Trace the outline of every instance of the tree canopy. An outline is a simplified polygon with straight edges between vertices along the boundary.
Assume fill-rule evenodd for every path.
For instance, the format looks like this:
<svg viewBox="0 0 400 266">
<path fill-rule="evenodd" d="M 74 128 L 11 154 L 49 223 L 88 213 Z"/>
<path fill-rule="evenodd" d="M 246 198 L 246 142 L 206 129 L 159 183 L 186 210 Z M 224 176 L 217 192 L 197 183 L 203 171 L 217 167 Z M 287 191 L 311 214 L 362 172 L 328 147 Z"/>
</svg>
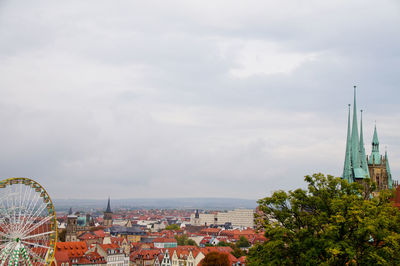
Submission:
<svg viewBox="0 0 400 266">
<path fill-rule="evenodd" d="M 381 191 L 374 197 L 370 196 L 376 186 L 367 179 L 360 183 L 355 182 L 350 184 L 346 181 L 332 176 L 320 174 L 315 174 L 311 176 L 306 176 L 305 180 L 308 184 L 308 190 L 298 189 L 289 192 L 277 191 L 271 196 L 258 201 L 260 214 L 257 220 L 260 227 L 264 228 L 268 241 L 257 245 L 250 249 L 247 260 L 249 265 L 394 265 L 400 265 L 400 211 L 393 207 L 390 201 L 392 195 L 391 191 Z"/>
<path fill-rule="evenodd" d="M 179 230 L 180 228 L 180 226 L 176 224 L 172 224 L 167 226 L 166 226 L 165 230 Z"/>
<path fill-rule="evenodd" d="M 201 262 L 201 265 L 204 266 L 228 266 L 230 265 L 228 255 L 223 253 L 215 252 L 209 252 Z"/>
<path fill-rule="evenodd" d="M 243 236 L 240 236 L 240 237 L 237 243 L 236 244 L 237 247 L 241 248 L 245 248 L 250 246 L 250 244 L 247 238 Z"/>
<path fill-rule="evenodd" d="M 193 246 L 197 246 L 197 243 L 193 240 L 188 238 L 188 236 L 184 234 L 185 235 L 175 235 L 175 239 L 177 240 L 177 245 L 182 246 L 188 246 L 186 245 Z"/>
</svg>

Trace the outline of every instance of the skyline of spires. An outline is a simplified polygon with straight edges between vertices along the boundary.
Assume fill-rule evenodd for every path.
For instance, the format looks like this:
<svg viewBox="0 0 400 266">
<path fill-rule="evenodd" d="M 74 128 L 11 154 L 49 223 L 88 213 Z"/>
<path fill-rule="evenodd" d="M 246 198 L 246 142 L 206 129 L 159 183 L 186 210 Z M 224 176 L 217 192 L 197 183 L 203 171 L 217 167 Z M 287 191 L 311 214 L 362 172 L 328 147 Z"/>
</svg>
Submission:
<svg viewBox="0 0 400 266">
<path fill-rule="evenodd" d="M 351 106 L 349 103 L 348 118 L 348 123 L 345 158 L 342 178 L 349 182 L 353 182 L 365 178 L 370 178 L 370 170 L 375 179 L 374 182 L 384 182 L 378 178 L 384 178 L 384 172 L 380 172 L 377 174 L 374 169 L 375 165 L 385 164 L 381 171 L 386 171 L 387 175 L 387 187 L 392 188 L 392 179 L 386 151 L 384 157 L 379 154 L 379 141 L 375 122 L 374 131 L 372 142 L 372 149 L 371 154 L 368 158 L 365 151 L 363 128 L 363 110 L 360 110 L 360 132 L 358 132 L 357 107 L 357 101 L 356 86 L 354 86 L 354 97 L 352 122 L 351 120 Z"/>
</svg>

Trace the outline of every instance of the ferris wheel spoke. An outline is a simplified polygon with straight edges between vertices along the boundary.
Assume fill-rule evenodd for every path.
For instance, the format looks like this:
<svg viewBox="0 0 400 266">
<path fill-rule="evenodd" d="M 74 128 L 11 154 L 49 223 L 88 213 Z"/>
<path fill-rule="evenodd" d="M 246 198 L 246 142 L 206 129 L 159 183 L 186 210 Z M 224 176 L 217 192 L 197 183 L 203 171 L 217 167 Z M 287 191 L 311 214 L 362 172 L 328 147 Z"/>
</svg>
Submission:
<svg viewBox="0 0 400 266">
<path fill-rule="evenodd" d="M 1 201 L 1 213 L 3 217 L 2 216 L 2 220 L 6 223 L 3 224 L 6 225 L 7 229 L 9 230 L 13 230 L 13 227 L 10 222 L 12 221 L 12 218 L 9 212 L 6 210 L 10 209 L 8 208 L 4 205 L 3 201 Z M 7 219 L 8 219 L 8 221 L 4 221 Z M 8 197 L 7 200 L 8 202 Z"/>
<path fill-rule="evenodd" d="M 33 246 L 34 247 L 38 247 L 46 249 L 50 249 L 50 247 L 42 245 L 37 243 L 33 243 L 25 241 L 20 240 L 22 241 L 21 242 L 27 245 Z"/>
<path fill-rule="evenodd" d="M 30 210 L 28 216 L 24 219 L 27 219 L 27 221 L 24 225 L 20 227 L 20 228 L 22 232 L 23 228 L 27 226 L 29 222 L 33 220 L 33 216 L 37 215 L 37 211 L 40 209 L 38 208 L 35 208 L 40 197 L 36 196 L 36 200 L 32 199 L 31 204 L 29 204 L 28 209 Z M 42 211 L 43 210 L 39 211 L 42 212 Z M 36 211 L 34 210 L 36 209 Z"/>
<path fill-rule="evenodd" d="M 24 233 L 24 237 L 29 235 L 29 233 L 30 233 L 44 224 L 54 218 L 54 216 L 48 216 L 44 218 L 39 222 L 37 223 L 33 226 L 29 228 L 26 228 L 27 230 L 23 232 L 20 233 Z"/>
<path fill-rule="evenodd" d="M 15 248 L 16 244 L 14 243 L 10 243 L 6 246 L 7 247 L 3 249 L 1 255 L 0 254 L 1 263 L 0 265 L 2 266 L 6 262 L 8 258 L 12 253 L 14 248 Z"/>
<path fill-rule="evenodd" d="M 38 227 L 39 226 L 49 220 L 49 219 L 46 218 L 50 218 L 50 219 L 55 216 L 50 216 L 52 217 L 47 217 L 39 222 L 40 223 L 35 224 L 35 226 L 28 228 L 27 229 L 29 223 L 28 222 L 21 226 L 18 231 L 21 233 L 25 230 L 28 229 L 28 232 L 24 234 L 26 235 L 27 234 Z M 43 204 L 41 208 L 37 209 L 37 210 L 34 215 L 35 215 L 36 218 L 36 215 L 42 213 L 43 211 L 47 206 Z M 32 222 L 32 221 L 31 217 L 28 221 Z M 46 220 L 43 222 L 41 221 Z"/>
<path fill-rule="evenodd" d="M 10 194 L 10 197 L 7 198 L 7 206 L 9 207 L 10 221 L 11 227 L 15 232 L 16 227 L 15 212 L 15 205 L 13 204 L 14 200 L 15 192 L 11 188 L 8 188 L 12 191 L 8 194 Z"/>
<path fill-rule="evenodd" d="M 54 231 L 49 231 L 47 232 L 41 233 L 33 235 L 31 235 L 21 238 L 21 240 L 32 239 L 30 238 L 35 238 L 43 236 L 49 235 L 54 233 Z"/>
<path fill-rule="evenodd" d="M 35 260 L 37 260 L 44 264 L 45 264 L 45 260 L 38 254 L 31 250 L 28 249 L 26 250 L 29 255 Z"/>
<path fill-rule="evenodd" d="M 1 232 L 0 231 L 0 236 L 10 239 L 12 239 L 12 237 L 8 234 Z M 3 241 L 2 239 L 1 241 Z"/>
</svg>

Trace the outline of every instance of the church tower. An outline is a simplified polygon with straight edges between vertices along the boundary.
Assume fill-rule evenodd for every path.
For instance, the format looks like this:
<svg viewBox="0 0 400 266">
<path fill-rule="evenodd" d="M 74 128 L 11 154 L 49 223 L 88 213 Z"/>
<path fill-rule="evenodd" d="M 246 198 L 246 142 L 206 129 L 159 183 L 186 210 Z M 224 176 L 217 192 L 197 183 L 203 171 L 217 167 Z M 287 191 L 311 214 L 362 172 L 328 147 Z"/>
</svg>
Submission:
<svg viewBox="0 0 400 266">
<path fill-rule="evenodd" d="M 197 208 L 195 213 L 194 220 L 194 225 L 199 226 L 200 224 L 199 210 Z"/>
<path fill-rule="evenodd" d="M 379 150 L 379 142 L 377 132 L 376 125 L 375 125 L 373 138 L 371 155 L 367 158 L 369 171 L 372 181 L 376 183 L 378 191 L 385 189 L 391 189 L 393 181 L 392 182 L 392 177 L 389 165 L 388 156 L 386 150 L 384 156 L 380 155 Z"/>
<path fill-rule="evenodd" d="M 353 118 L 350 122 L 350 106 L 349 104 L 348 119 L 348 123 L 346 147 L 345 160 L 342 178 L 350 182 L 361 182 L 365 178 L 371 178 L 371 180 L 377 184 L 378 191 L 384 189 L 391 189 L 393 183 L 388 160 L 387 151 L 383 157 L 379 153 L 379 143 L 376 128 L 375 129 L 372 144 L 372 151 L 370 157 L 366 156 L 365 149 L 364 150 L 362 110 L 361 109 L 360 124 L 360 134 L 358 134 L 357 112 L 356 101 L 356 86 L 354 86 Z"/>
<path fill-rule="evenodd" d="M 104 222 L 104 226 L 112 226 L 113 222 L 112 217 L 112 213 L 110 205 L 110 198 L 108 198 L 108 202 L 106 210 L 104 213 L 104 218 L 103 216 Z"/>
<path fill-rule="evenodd" d="M 78 241 L 77 238 L 77 219 L 78 217 L 72 213 L 72 208 L 70 208 L 69 213 L 67 217 L 66 233 L 65 240 L 67 242 L 73 242 Z"/>
</svg>

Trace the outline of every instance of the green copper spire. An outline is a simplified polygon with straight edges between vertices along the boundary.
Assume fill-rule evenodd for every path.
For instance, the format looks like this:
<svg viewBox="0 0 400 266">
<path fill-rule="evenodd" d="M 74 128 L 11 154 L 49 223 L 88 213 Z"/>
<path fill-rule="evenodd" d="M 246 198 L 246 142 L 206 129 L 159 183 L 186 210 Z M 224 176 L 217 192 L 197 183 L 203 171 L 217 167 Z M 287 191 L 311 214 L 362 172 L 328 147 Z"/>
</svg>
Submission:
<svg viewBox="0 0 400 266">
<path fill-rule="evenodd" d="M 375 163 L 376 164 L 380 164 L 381 162 L 381 157 L 379 153 L 379 142 L 377 133 L 376 124 L 375 125 L 373 138 L 372 145 L 372 150 L 370 158 L 368 163 L 371 164 Z"/>
<path fill-rule="evenodd" d="M 376 127 L 376 123 L 375 125 L 373 139 L 372 143 L 374 146 L 374 143 L 377 147 L 377 150 L 379 150 L 379 143 Z"/>
<path fill-rule="evenodd" d="M 364 146 L 363 135 L 363 123 L 362 118 L 363 110 L 361 110 L 360 125 L 360 153 L 361 167 L 367 175 L 369 179 L 369 172 L 368 167 L 365 150 Z"/>
<path fill-rule="evenodd" d="M 354 178 L 364 178 L 368 175 L 367 174 L 361 167 L 360 152 L 360 146 L 358 130 L 357 114 L 356 99 L 356 86 L 354 86 L 354 95 L 353 116 L 352 126 L 351 143 L 351 161 Z"/>
<path fill-rule="evenodd" d="M 388 185 L 389 189 L 392 189 L 392 177 L 390 168 L 389 163 L 387 152 L 387 150 L 385 150 L 385 154 L 386 168 L 387 173 L 388 177 Z"/>
<path fill-rule="evenodd" d="M 356 86 L 354 86 L 354 95 L 353 114 L 351 142 L 351 150 L 352 166 L 355 168 L 360 167 L 361 165 L 359 158 L 359 145 L 357 116 L 356 97 Z"/>
<path fill-rule="evenodd" d="M 350 126 L 351 128 L 350 119 L 350 107 L 351 105 L 349 103 L 348 118 L 347 138 L 346 145 L 346 149 L 344 167 L 342 177 L 342 178 L 346 180 L 350 183 L 353 182 L 353 178 L 351 166 L 351 133 Z"/>
</svg>

